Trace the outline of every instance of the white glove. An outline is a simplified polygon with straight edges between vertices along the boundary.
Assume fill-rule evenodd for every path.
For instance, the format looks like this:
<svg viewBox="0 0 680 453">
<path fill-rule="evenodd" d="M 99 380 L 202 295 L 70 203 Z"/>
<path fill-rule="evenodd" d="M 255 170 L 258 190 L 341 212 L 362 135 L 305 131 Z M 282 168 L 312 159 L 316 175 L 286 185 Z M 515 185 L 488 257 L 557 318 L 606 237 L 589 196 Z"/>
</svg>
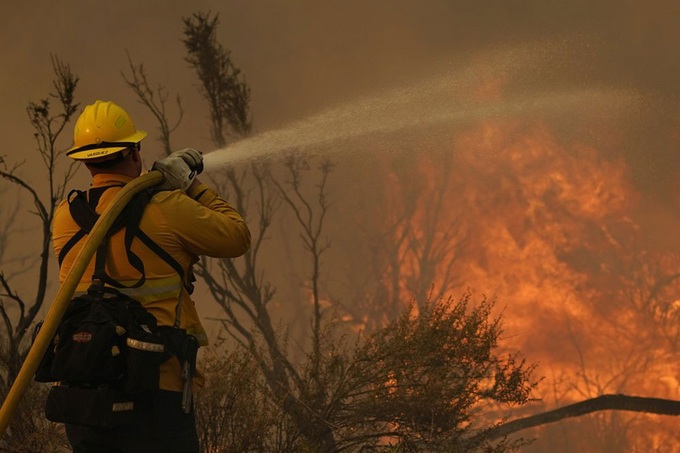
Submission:
<svg viewBox="0 0 680 453">
<path fill-rule="evenodd" d="M 163 175 L 164 181 L 157 188 L 161 190 L 174 190 L 179 189 L 185 191 L 190 187 L 197 174 L 201 172 L 203 168 L 203 155 L 198 151 L 191 148 L 187 148 L 182 150 L 174 152 L 168 156 L 155 162 L 152 167 L 152 170 L 157 170 Z"/>
</svg>

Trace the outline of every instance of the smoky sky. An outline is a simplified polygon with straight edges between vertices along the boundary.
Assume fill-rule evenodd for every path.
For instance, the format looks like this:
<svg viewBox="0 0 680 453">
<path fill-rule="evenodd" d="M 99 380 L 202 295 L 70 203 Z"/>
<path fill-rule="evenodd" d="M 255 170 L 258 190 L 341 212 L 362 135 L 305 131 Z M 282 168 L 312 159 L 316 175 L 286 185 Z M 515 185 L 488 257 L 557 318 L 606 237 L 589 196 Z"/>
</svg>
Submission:
<svg viewBox="0 0 680 453">
<path fill-rule="evenodd" d="M 129 108 L 139 128 L 155 133 L 155 121 L 136 101 L 120 73 L 129 73 L 128 54 L 135 64 L 143 64 L 152 84 L 163 84 L 171 94 L 181 96 L 186 116 L 173 138 L 175 147 L 210 148 L 206 108 L 196 92 L 196 79 L 186 63 L 182 41 L 182 19 L 198 11 L 220 14 L 219 38 L 251 86 L 253 120 L 256 132 L 275 128 L 310 115 L 357 96 L 427 78 L 432 71 L 461 66 L 485 51 L 537 42 L 553 42 L 563 55 L 557 68 L 546 78 L 534 78 L 525 90 L 547 90 L 568 87 L 611 87 L 638 92 L 646 100 L 643 106 L 631 113 L 630 128 L 636 132 L 625 137 L 619 151 L 630 161 L 636 181 L 645 189 L 661 194 L 670 189 L 680 163 L 676 157 L 677 87 L 680 70 L 680 7 L 674 1 L 536 1 L 321 1 L 227 1 L 101 2 L 29 0 L 22 2 L 4 2 L 0 8 L 3 17 L 0 83 L 3 101 L 0 122 L 5 141 L 2 154 L 19 159 L 36 147 L 25 110 L 28 102 L 45 98 L 52 87 L 51 55 L 57 55 L 81 78 L 76 98 L 84 105 L 96 99 L 111 99 Z M 147 146 L 149 159 L 156 157 L 160 147 Z M 70 130 L 64 134 L 63 147 L 70 143 Z"/>
</svg>

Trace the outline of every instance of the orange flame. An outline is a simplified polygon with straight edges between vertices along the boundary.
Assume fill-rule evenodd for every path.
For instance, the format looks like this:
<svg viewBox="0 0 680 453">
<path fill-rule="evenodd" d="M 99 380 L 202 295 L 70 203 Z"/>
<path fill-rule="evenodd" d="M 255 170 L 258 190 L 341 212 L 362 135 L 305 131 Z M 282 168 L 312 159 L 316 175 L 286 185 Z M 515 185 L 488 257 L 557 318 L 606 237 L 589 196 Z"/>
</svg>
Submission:
<svg viewBox="0 0 680 453">
<path fill-rule="evenodd" d="M 396 239 L 408 233 L 417 240 L 432 239 L 454 221 L 462 218 L 464 234 L 452 238 L 467 244 L 461 249 L 450 246 L 450 254 L 438 263 L 439 268 L 455 261 L 458 290 L 467 287 L 495 296 L 504 309 L 506 347 L 521 350 L 529 360 L 539 362 L 538 374 L 548 377 L 538 390 L 545 403 L 562 405 L 604 393 L 624 393 L 678 399 L 680 387 L 680 362 L 678 358 L 680 279 L 680 250 L 652 248 L 645 246 L 648 233 L 639 217 L 644 198 L 632 187 L 625 160 L 607 158 L 596 148 L 580 142 L 561 143 L 546 124 L 524 124 L 507 120 L 483 123 L 453 140 L 452 164 L 447 172 L 426 157 L 410 168 L 416 175 L 419 205 L 412 210 L 411 221 L 391 230 Z M 419 253 L 400 242 L 402 261 L 402 295 L 407 296 L 409 279 L 429 277 L 436 288 L 447 290 L 441 272 L 424 275 Z M 407 211 L 409 189 L 393 174 L 391 205 L 395 212 L 393 222 Z M 435 228 L 426 208 L 444 190 L 445 196 Z M 649 418 L 645 430 L 664 424 Z"/>
</svg>

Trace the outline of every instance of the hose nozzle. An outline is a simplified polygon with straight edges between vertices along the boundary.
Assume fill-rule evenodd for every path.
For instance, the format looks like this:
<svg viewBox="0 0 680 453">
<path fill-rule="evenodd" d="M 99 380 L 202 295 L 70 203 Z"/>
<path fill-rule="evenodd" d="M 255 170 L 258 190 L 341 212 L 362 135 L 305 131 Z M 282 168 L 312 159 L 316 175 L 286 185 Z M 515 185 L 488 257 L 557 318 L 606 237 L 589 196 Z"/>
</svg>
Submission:
<svg viewBox="0 0 680 453">
<path fill-rule="evenodd" d="M 202 160 L 203 153 L 199 151 L 201 155 L 201 159 L 199 163 L 198 164 L 194 166 L 190 166 L 191 171 L 190 178 L 194 178 L 195 177 L 199 174 L 203 172 L 204 168 L 203 158 Z"/>
<path fill-rule="evenodd" d="M 202 159 L 201 162 L 194 168 L 191 169 L 197 173 L 195 174 L 199 174 L 202 173 L 204 169 L 204 164 Z"/>
</svg>

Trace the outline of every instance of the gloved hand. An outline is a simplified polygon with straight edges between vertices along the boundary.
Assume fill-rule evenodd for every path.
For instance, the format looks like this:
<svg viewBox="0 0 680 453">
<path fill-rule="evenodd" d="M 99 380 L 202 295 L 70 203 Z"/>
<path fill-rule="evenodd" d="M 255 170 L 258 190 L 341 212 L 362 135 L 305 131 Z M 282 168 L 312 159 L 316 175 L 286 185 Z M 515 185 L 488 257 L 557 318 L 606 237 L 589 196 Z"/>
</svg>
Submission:
<svg viewBox="0 0 680 453">
<path fill-rule="evenodd" d="M 164 178 L 164 182 L 157 187 L 161 190 L 173 190 L 180 189 L 184 191 L 188 189 L 198 173 L 202 172 L 203 166 L 203 155 L 198 151 L 191 148 L 187 148 L 182 150 L 174 152 L 168 156 L 155 162 L 152 167 L 152 170 L 160 171 Z"/>
</svg>

